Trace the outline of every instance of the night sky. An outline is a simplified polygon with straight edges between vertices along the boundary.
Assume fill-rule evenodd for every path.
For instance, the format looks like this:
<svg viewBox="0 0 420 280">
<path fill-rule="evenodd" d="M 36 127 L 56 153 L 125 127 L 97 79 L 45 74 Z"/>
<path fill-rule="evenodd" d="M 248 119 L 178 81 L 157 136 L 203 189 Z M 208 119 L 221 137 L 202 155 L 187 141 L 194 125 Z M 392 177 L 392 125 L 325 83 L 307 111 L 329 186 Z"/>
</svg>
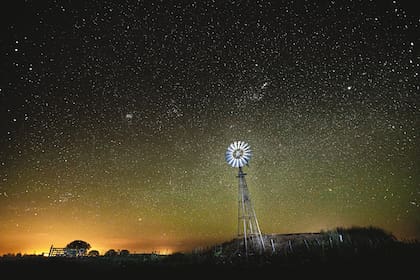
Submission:
<svg viewBox="0 0 420 280">
<path fill-rule="evenodd" d="M 1 1 L 0 74 L 0 253 L 47 253 L 51 245 L 62 247 L 76 239 L 85 240 L 102 253 L 109 249 L 127 249 L 131 252 L 161 252 L 187 251 L 235 238 L 237 231 L 237 170 L 225 162 L 225 150 L 233 140 L 248 141 L 253 151 L 246 178 L 262 233 L 312 232 L 350 226 L 378 226 L 402 239 L 420 238 L 420 66 L 420 17 L 412 1 L 184 1 Z"/>
</svg>

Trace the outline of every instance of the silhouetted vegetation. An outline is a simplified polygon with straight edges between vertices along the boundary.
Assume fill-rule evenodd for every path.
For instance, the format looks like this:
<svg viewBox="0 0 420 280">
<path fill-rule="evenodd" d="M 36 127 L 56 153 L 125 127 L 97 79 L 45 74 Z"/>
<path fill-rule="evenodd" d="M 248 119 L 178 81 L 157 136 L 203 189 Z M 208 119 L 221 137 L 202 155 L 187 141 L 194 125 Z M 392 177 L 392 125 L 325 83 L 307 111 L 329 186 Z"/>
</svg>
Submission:
<svg viewBox="0 0 420 280">
<path fill-rule="evenodd" d="M 118 255 L 117 251 L 113 249 L 111 249 L 107 251 L 104 255 L 106 257 L 114 257 Z"/>
<path fill-rule="evenodd" d="M 112 249 L 107 251 L 104 256 L 75 258 L 56 257 L 50 258 L 35 256 L 27 257 L 5 256 L 0 259 L 0 271 L 7 273 L 19 273 L 23 271 L 30 271 L 42 277 L 44 272 L 58 272 L 62 275 L 68 273 L 79 273 L 96 277 L 107 276 L 117 277 L 128 274 L 139 277 L 148 274 L 152 277 L 165 276 L 175 277 L 179 273 L 183 278 L 188 277 L 194 278 L 209 277 L 219 278 L 231 273 L 238 277 L 245 278 L 258 275 L 262 277 L 285 276 L 324 276 L 363 278 L 370 277 L 377 278 L 384 274 L 388 277 L 394 277 L 400 279 L 408 277 L 412 273 L 418 273 L 417 268 L 420 257 L 420 245 L 419 241 L 402 242 L 397 240 L 393 235 L 378 228 L 364 228 L 354 227 L 349 229 L 339 228 L 319 233 L 264 235 L 267 250 L 261 255 L 255 255 L 251 254 L 245 257 L 241 249 L 241 240 L 234 240 L 188 253 L 176 253 L 167 256 L 156 254 L 132 254 L 127 250 L 116 251 Z"/>
<path fill-rule="evenodd" d="M 85 249 L 86 251 L 90 249 L 91 247 L 91 245 L 85 241 L 79 240 L 75 240 L 66 245 L 66 248 L 71 249 Z"/>
<path fill-rule="evenodd" d="M 88 256 L 91 257 L 98 257 L 100 255 L 99 251 L 95 250 L 92 250 L 88 252 Z"/>
<path fill-rule="evenodd" d="M 119 256 L 125 257 L 130 255 L 128 254 L 130 254 L 128 250 L 124 249 L 119 252 Z"/>
</svg>

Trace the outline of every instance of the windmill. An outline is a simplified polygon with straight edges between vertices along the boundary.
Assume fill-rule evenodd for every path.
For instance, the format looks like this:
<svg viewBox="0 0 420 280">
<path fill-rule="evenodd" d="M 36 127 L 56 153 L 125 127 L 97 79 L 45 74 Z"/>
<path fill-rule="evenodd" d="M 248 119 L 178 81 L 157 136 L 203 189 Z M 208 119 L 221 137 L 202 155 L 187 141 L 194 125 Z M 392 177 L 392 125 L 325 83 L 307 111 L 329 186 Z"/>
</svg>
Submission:
<svg viewBox="0 0 420 280">
<path fill-rule="evenodd" d="M 248 143 L 241 141 L 234 141 L 228 148 L 226 152 L 226 160 L 228 164 L 235 168 L 238 168 L 238 175 L 237 177 L 239 181 L 238 192 L 238 241 L 241 243 L 243 239 L 243 248 L 247 257 L 250 254 L 260 254 L 264 252 L 265 248 L 261 232 L 255 212 L 255 210 L 252 205 L 250 195 L 245 178 L 246 173 L 244 173 L 242 168 L 247 165 L 252 155 L 252 152 Z"/>
</svg>

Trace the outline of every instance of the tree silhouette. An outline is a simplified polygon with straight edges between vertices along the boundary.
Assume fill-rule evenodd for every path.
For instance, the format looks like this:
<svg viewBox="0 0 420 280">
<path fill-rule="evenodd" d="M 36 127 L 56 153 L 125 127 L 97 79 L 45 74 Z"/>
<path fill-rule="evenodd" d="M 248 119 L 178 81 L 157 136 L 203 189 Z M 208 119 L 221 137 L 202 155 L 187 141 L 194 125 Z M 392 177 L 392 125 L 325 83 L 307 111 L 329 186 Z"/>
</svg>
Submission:
<svg viewBox="0 0 420 280">
<path fill-rule="evenodd" d="M 111 249 L 107 251 L 104 255 L 104 256 L 109 257 L 113 257 L 117 255 L 117 252 L 113 249 Z"/>
<path fill-rule="evenodd" d="M 86 251 L 90 249 L 91 247 L 92 246 L 88 243 L 84 241 L 80 240 L 75 240 L 65 246 L 67 247 L 65 248 L 70 249 L 85 249 Z"/>
<path fill-rule="evenodd" d="M 128 256 L 130 253 L 128 250 L 124 249 L 120 251 L 119 255 L 122 256 Z"/>
<path fill-rule="evenodd" d="M 90 252 L 89 250 L 88 256 L 93 257 L 98 257 L 99 255 L 99 251 L 95 250 L 91 250 Z"/>
</svg>

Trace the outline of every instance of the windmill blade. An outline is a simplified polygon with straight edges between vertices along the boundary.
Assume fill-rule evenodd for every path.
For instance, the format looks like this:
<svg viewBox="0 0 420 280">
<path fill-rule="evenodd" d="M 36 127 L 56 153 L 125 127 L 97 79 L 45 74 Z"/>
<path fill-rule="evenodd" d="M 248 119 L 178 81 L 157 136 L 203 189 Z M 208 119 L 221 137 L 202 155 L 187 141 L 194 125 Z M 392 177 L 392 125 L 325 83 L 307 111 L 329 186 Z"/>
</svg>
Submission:
<svg viewBox="0 0 420 280">
<path fill-rule="evenodd" d="M 246 143 L 242 141 L 239 142 L 239 147 L 240 149 L 244 149 L 244 148 L 246 145 Z"/>
<path fill-rule="evenodd" d="M 239 146 L 238 141 L 235 141 L 234 144 L 235 150 L 239 148 Z"/>
<path fill-rule="evenodd" d="M 250 149 L 248 150 L 244 150 L 244 154 L 251 154 L 252 152 Z"/>
</svg>

